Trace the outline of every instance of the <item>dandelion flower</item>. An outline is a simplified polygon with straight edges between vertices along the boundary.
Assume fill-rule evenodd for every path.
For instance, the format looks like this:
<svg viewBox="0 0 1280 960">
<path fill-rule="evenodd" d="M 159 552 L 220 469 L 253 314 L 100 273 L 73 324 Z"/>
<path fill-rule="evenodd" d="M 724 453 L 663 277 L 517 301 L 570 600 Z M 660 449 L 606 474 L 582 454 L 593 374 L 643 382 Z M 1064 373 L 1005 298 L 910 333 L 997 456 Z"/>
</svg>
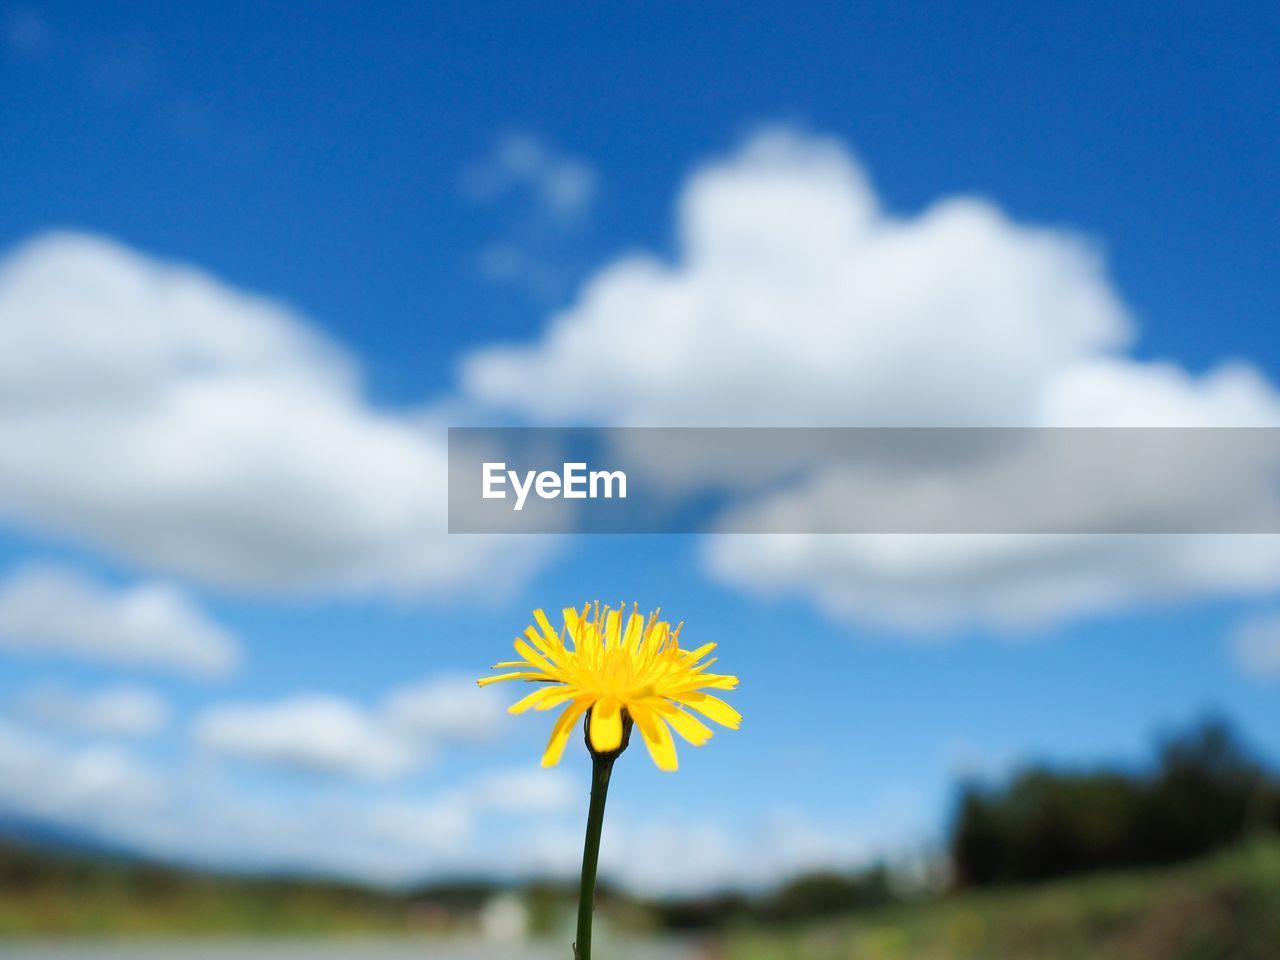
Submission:
<svg viewBox="0 0 1280 960">
<path fill-rule="evenodd" d="M 606 799 L 614 761 L 627 747 L 633 727 L 638 728 L 655 763 L 663 770 L 676 770 L 677 758 L 672 729 L 696 747 L 708 742 L 713 732 L 695 714 L 736 730 L 742 718 L 732 707 L 705 690 L 734 690 L 738 678 L 706 672 L 715 661 L 705 659 L 717 644 L 709 643 L 690 651 L 679 647 L 680 625 L 673 629 L 655 613 L 643 618 L 635 606 L 623 625 L 623 610 L 587 604 L 581 611 L 565 608 L 563 632 L 557 632 L 541 609 L 533 611 L 536 623 L 514 642 L 518 660 L 496 664 L 494 668 L 513 671 L 479 680 L 480 686 L 511 679 L 547 684 L 508 708 L 511 714 L 562 708 L 541 762 L 546 768 L 559 762 L 576 721 L 585 716 L 586 740 L 594 763 L 582 867 L 576 937 L 573 947 L 575 960 L 590 960 L 595 886 Z"/>
<path fill-rule="evenodd" d="M 564 707 L 555 724 L 541 763 L 545 767 L 557 765 L 576 721 L 588 714 L 588 743 L 593 753 L 604 754 L 620 751 L 633 721 L 658 768 L 674 772 L 679 764 L 671 729 L 696 747 L 708 742 L 713 732 L 696 714 L 731 729 L 739 729 L 740 713 L 706 690 L 728 691 L 738 686 L 737 677 L 706 672 L 715 661 L 704 659 L 717 645 L 710 642 L 690 651 L 679 647 L 680 625 L 673 629 L 655 613 L 643 618 L 635 607 L 623 624 L 623 611 L 587 604 L 581 611 L 565 608 L 563 632 L 557 632 L 541 609 L 534 611 L 535 622 L 514 645 L 520 659 L 496 664 L 494 669 L 514 669 L 508 673 L 479 680 L 481 686 L 509 679 L 548 684 L 509 707 L 512 714 Z"/>
</svg>

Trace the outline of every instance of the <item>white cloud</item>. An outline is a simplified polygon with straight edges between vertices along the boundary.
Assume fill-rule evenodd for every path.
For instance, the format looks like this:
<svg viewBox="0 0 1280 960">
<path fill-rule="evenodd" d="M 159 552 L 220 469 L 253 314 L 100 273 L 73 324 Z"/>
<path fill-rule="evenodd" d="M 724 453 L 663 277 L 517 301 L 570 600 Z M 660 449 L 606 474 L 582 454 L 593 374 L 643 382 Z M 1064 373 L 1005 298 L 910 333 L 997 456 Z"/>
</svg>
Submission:
<svg viewBox="0 0 1280 960">
<path fill-rule="evenodd" d="M 44 685 L 30 690 L 18 697 L 15 705 L 17 713 L 30 722 L 92 735 L 145 736 L 157 733 L 167 725 L 170 713 L 168 703 L 153 691 L 134 686 L 119 686 L 84 692 L 76 692 L 60 686 Z"/>
<path fill-rule="evenodd" d="M 230 633 L 214 622 L 179 588 L 165 583 L 144 583 L 121 589 L 110 589 L 66 567 L 34 564 L 19 569 L 0 584 L 0 648 L 21 652 L 59 654 L 130 664 L 168 667 L 208 676 L 226 675 L 239 661 L 239 646 Z"/>
<path fill-rule="evenodd" d="M 821 822 L 792 811 L 774 811 L 733 827 L 720 822 L 681 815 L 620 816 L 611 821 L 601 847 L 601 872 L 630 889 L 653 895 L 689 895 L 712 890 L 766 888 L 803 872 L 816 869 L 849 869 L 865 865 L 878 857 L 896 856 L 907 849 L 900 834 L 874 836 L 850 831 L 846 825 L 836 822 Z"/>
<path fill-rule="evenodd" d="M 439 674 L 392 690 L 373 708 L 330 694 L 304 694 L 266 703 L 217 704 L 206 709 L 196 720 L 193 731 L 196 742 L 208 750 L 252 760 L 270 766 L 376 780 L 390 780 L 413 773 L 428 764 L 439 748 L 452 743 L 472 743 L 494 739 L 505 714 L 504 702 L 494 690 L 478 688 L 474 679 L 453 674 Z"/>
<path fill-rule="evenodd" d="M 287 768 L 376 779 L 388 779 L 406 774 L 420 766 L 426 758 L 423 748 L 387 727 L 369 712 L 339 697 L 311 694 L 266 704 L 224 704 L 208 708 L 197 720 L 194 731 L 196 742 L 205 749 Z"/>
<path fill-rule="evenodd" d="M 1248 595 L 1280 589 L 1280 544 L 1275 537 L 1247 535 L 949 535 L 943 534 L 779 535 L 711 537 L 703 546 L 708 571 L 725 582 L 767 596 L 801 595 L 837 619 L 884 624 L 915 632 L 938 634 L 962 624 L 978 624 L 1007 630 L 1038 629 L 1073 617 L 1114 612 L 1139 604 L 1164 604 L 1223 595 Z"/>
<path fill-rule="evenodd" d="M 110 830 L 120 824 L 141 821 L 156 811 L 165 794 L 164 779 L 120 749 L 95 746 L 68 751 L 15 725 L 0 721 L 0 808 L 6 812 L 60 823 L 93 833 Z"/>
<path fill-rule="evenodd" d="M 678 206 L 679 257 L 673 264 L 648 255 L 630 255 L 602 268 L 535 344 L 486 348 L 464 361 L 463 384 L 472 398 L 545 420 L 629 425 L 792 426 L 1248 426 L 1280 424 L 1280 396 L 1262 374 L 1245 364 L 1226 365 L 1201 376 L 1125 356 L 1135 327 L 1094 245 L 1067 231 L 1016 223 L 989 201 L 971 197 L 942 199 L 916 216 L 886 213 L 860 166 L 839 142 L 774 130 L 752 139 L 739 152 L 694 174 Z M 1023 626 L 1142 603 L 1280 588 L 1280 537 L 790 536 L 714 538 L 705 549 L 711 574 L 743 589 L 803 596 L 839 617 L 937 629 L 975 622 Z M 738 506 L 741 511 L 793 510 L 820 521 L 838 477 L 818 476 L 776 495 Z"/>
<path fill-rule="evenodd" d="M 1037 425 L 1053 427 L 1272 427 L 1280 425 L 1280 399 L 1274 386 L 1256 369 L 1244 363 L 1226 363 L 1202 376 L 1193 375 L 1171 363 L 1139 362 L 1115 358 L 1087 358 L 1063 371 L 1044 388 L 1037 414 Z"/>
<path fill-rule="evenodd" d="M 491 586 L 527 568 L 541 547 L 530 538 L 516 543 L 469 537 L 446 540 L 446 455 L 442 434 L 419 418 L 373 410 L 361 397 L 355 363 L 293 311 L 277 302 L 240 292 L 195 269 L 152 260 L 105 239 L 61 232 L 33 240 L 0 262 L 0 517 L 30 530 L 75 538 L 131 563 L 224 587 L 260 591 L 378 590 L 400 592 L 447 591 L 478 582 Z"/>
<path fill-rule="evenodd" d="M 506 813 L 558 813 L 572 810 L 584 800 L 585 793 L 574 778 L 558 770 L 548 770 L 535 767 L 494 771 L 481 776 L 468 786 L 462 795 L 463 803 L 473 809 Z"/>
<path fill-rule="evenodd" d="M 382 709 L 388 723 L 414 736 L 436 740 L 469 741 L 489 740 L 497 735 L 505 714 L 505 706 L 501 695 L 495 689 L 478 687 L 474 678 L 458 674 L 445 674 L 429 677 L 419 682 L 394 689 L 385 698 Z"/>
<path fill-rule="evenodd" d="M 561 222 L 577 222 L 587 215 L 597 192 L 598 178 L 595 169 L 582 158 L 558 151 L 539 138 L 526 133 L 512 133 L 499 138 L 488 156 L 464 171 L 463 185 L 469 195 L 479 202 L 492 202 L 514 194 L 525 194 L 545 216 Z"/>
<path fill-rule="evenodd" d="M 1229 639 L 1230 649 L 1237 663 L 1247 673 L 1263 680 L 1280 680 L 1280 613 L 1250 618 L 1239 624 Z"/>
<path fill-rule="evenodd" d="M 72 748 L 0 720 L 0 813 L 28 817 L 89 835 L 147 855 L 226 868 L 317 871 L 394 884 L 466 873 L 506 877 L 538 875 L 572 878 L 579 870 L 587 785 L 563 770 L 495 769 L 429 793 L 406 793 L 384 785 L 353 794 L 328 783 L 310 786 L 304 802 L 229 782 L 201 767 L 165 773 L 119 749 Z M 875 856 L 902 851 L 906 830 L 893 818 L 859 835 L 838 822 L 820 822 L 796 813 L 774 813 L 737 825 L 672 814 L 628 810 L 625 804 L 612 811 L 602 853 L 602 869 L 609 878 L 646 893 L 686 893 L 764 885 L 808 868 L 856 866 Z"/>
<path fill-rule="evenodd" d="M 0 719 L 0 814 L 31 818 L 147 855 L 222 868 L 315 871 L 395 884 L 468 872 L 510 876 L 540 869 L 544 862 L 531 840 L 544 832 L 529 828 L 562 809 L 564 796 L 585 804 L 585 791 L 559 771 L 537 771 L 538 785 L 527 771 L 492 771 L 455 786 L 426 794 L 391 792 L 386 786 L 355 795 L 328 785 L 312 785 L 304 802 L 231 784 L 206 767 L 164 772 L 121 749 L 73 748 Z"/>
<path fill-rule="evenodd" d="M 1131 321 L 1106 281 L 1098 254 L 1076 236 L 1015 224 L 986 201 L 970 198 L 943 201 L 913 220 L 884 214 L 863 172 L 838 143 L 773 132 L 751 141 L 739 155 L 695 174 L 680 201 L 681 260 L 674 264 L 637 254 L 606 266 L 587 282 L 578 302 L 554 319 L 538 344 L 481 351 L 464 364 L 465 385 L 480 400 L 518 407 L 540 417 L 624 424 L 689 425 L 754 425 L 1020 423 L 1030 418 L 1044 382 L 1082 357 L 1116 349 L 1130 338 Z"/>
</svg>

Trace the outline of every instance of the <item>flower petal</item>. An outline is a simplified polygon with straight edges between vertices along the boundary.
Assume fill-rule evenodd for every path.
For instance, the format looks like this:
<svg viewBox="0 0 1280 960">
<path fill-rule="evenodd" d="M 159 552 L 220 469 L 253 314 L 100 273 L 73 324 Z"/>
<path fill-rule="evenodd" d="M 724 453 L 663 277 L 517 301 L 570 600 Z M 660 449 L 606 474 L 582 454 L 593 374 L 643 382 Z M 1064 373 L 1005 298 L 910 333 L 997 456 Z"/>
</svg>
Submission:
<svg viewBox="0 0 1280 960">
<path fill-rule="evenodd" d="M 678 769 L 678 758 L 673 738 L 665 722 L 651 708 L 641 705 L 636 705 L 631 708 L 630 712 L 652 758 L 659 769 L 666 771 L 674 771 Z"/>
<path fill-rule="evenodd" d="M 690 677 L 682 686 L 689 690 L 706 689 L 714 689 L 730 691 L 737 688 L 739 681 L 738 677 L 730 675 L 697 674 Z"/>
<path fill-rule="evenodd" d="M 537 652 L 529 644 L 517 638 L 514 645 L 517 652 L 533 666 L 553 676 L 557 675 L 559 671 L 557 666 Z"/>
<path fill-rule="evenodd" d="M 540 608 L 534 611 L 534 616 L 549 648 L 554 648 L 559 638 L 557 633 L 543 610 Z"/>
<path fill-rule="evenodd" d="M 575 639 L 578 633 L 581 621 L 581 617 L 579 611 L 572 607 L 565 607 L 562 611 L 565 627 L 566 639 Z"/>
<path fill-rule="evenodd" d="M 507 708 L 508 714 L 517 715 L 531 708 L 545 709 L 563 702 L 572 698 L 573 691 L 561 686 L 552 687 L 544 687 L 529 694 Z M 552 701 L 548 706 L 544 706 L 548 700 Z"/>
<path fill-rule="evenodd" d="M 546 677 L 543 673 L 527 672 L 519 672 L 481 678 L 477 680 L 477 684 L 482 687 L 501 681 L 516 679 L 531 680 L 547 680 L 552 678 Z"/>
<path fill-rule="evenodd" d="M 683 653 L 678 663 L 682 668 L 687 667 L 691 667 L 717 647 L 717 642 L 710 642 L 692 651 Z"/>
<path fill-rule="evenodd" d="M 536 649 L 545 656 L 549 658 L 553 657 L 553 652 L 552 648 L 537 631 L 534 627 L 530 626 L 524 631 L 524 635 L 532 645 Z"/>
<path fill-rule="evenodd" d="M 669 633 L 669 624 L 664 621 L 656 621 L 647 631 L 643 653 L 645 657 L 651 657 L 655 655 L 665 646 Z"/>
<path fill-rule="evenodd" d="M 574 698 L 578 695 L 578 691 L 571 687 L 558 687 L 553 689 L 546 698 L 535 707 L 535 711 L 540 712 L 552 709 Z"/>
<path fill-rule="evenodd" d="M 690 692 L 676 696 L 677 701 L 699 712 L 715 722 L 732 729 L 739 729 L 742 718 L 740 714 L 725 702 L 713 696 L 698 692 Z"/>
<path fill-rule="evenodd" d="M 557 719 L 547 746 L 542 757 L 541 766 L 545 768 L 557 765 L 560 760 L 569 736 L 578 720 L 586 710 L 588 705 L 584 703 L 573 703 L 564 710 Z"/>
<path fill-rule="evenodd" d="M 666 704 L 661 710 L 662 717 L 669 722 L 678 734 L 694 746 L 703 746 L 713 735 L 713 731 L 695 717 L 681 709 L 673 704 Z"/>
<path fill-rule="evenodd" d="M 643 616 L 639 614 L 638 607 L 634 607 L 627 621 L 621 644 L 624 649 L 633 653 L 638 649 L 642 637 L 644 622 Z"/>
</svg>

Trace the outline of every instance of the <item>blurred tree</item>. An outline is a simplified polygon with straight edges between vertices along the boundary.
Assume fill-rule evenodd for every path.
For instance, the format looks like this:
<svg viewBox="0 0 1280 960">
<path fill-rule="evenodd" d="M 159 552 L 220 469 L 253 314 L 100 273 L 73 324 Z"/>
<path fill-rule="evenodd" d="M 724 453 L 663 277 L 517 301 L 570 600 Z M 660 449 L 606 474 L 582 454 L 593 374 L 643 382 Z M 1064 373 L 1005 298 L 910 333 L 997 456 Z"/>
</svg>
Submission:
<svg viewBox="0 0 1280 960">
<path fill-rule="evenodd" d="M 852 874 L 832 873 L 816 873 L 799 876 L 784 885 L 758 905 L 758 913 L 769 919 L 785 922 L 842 914 L 888 903 L 892 898 L 889 874 L 883 866 L 877 866 L 865 872 Z"/>
<path fill-rule="evenodd" d="M 1139 773 L 1123 771 L 1067 772 L 1038 767 L 1024 771 L 995 788 L 972 783 L 963 785 L 949 843 L 957 880 L 962 886 L 1037 881 L 1104 868 L 1163 864 L 1186 859 L 1241 840 L 1248 832 L 1280 826 L 1280 781 L 1247 752 L 1225 723 L 1211 721 L 1161 744 L 1158 763 L 1151 771 Z"/>
</svg>

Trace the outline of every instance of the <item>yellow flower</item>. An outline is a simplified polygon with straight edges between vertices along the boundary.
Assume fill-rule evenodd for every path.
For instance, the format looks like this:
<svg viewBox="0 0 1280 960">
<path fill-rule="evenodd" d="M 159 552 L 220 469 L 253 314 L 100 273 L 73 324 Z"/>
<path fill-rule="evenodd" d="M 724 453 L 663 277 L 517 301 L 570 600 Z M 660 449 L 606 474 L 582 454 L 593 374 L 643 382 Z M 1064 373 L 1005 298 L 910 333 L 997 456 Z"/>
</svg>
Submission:
<svg viewBox="0 0 1280 960">
<path fill-rule="evenodd" d="M 609 753 L 623 747 L 624 716 L 629 716 L 639 730 L 654 761 L 663 770 L 676 770 L 678 762 L 670 727 L 696 747 L 708 741 L 713 732 L 688 709 L 728 728 L 738 729 L 742 719 L 736 710 L 704 690 L 732 690 L 738 685 L 737 677 L 706 673 L 715 660 L 701 662 L 717 645 L 711 642 L 689 652 L 679 647 L 680 624 L 674 630 L 654 613 L 646 619 L 634 608 L 623 627 L 623 611 L 587 604 L 581 611 L 565 608 L 563 635 L 554 629 L 541 608 L 533 612 L 537 625 L 526 628 L 525 639 L 515 639 L 515 650 L 522 659 L 495 664 L 495 669 L 516 668 L 516 672 L 481 679 L 480 686 L 504 680 L 540 681 L 552 684 L 521 699 L 508 709 L 515 715 L 532 708 L 541 711 L 568 704 L 557 720 L 541 763 L 545 767 L 557 765 L 576 721 L 590 710 L 589 741 L 595 753 Z"/>
</svg>

